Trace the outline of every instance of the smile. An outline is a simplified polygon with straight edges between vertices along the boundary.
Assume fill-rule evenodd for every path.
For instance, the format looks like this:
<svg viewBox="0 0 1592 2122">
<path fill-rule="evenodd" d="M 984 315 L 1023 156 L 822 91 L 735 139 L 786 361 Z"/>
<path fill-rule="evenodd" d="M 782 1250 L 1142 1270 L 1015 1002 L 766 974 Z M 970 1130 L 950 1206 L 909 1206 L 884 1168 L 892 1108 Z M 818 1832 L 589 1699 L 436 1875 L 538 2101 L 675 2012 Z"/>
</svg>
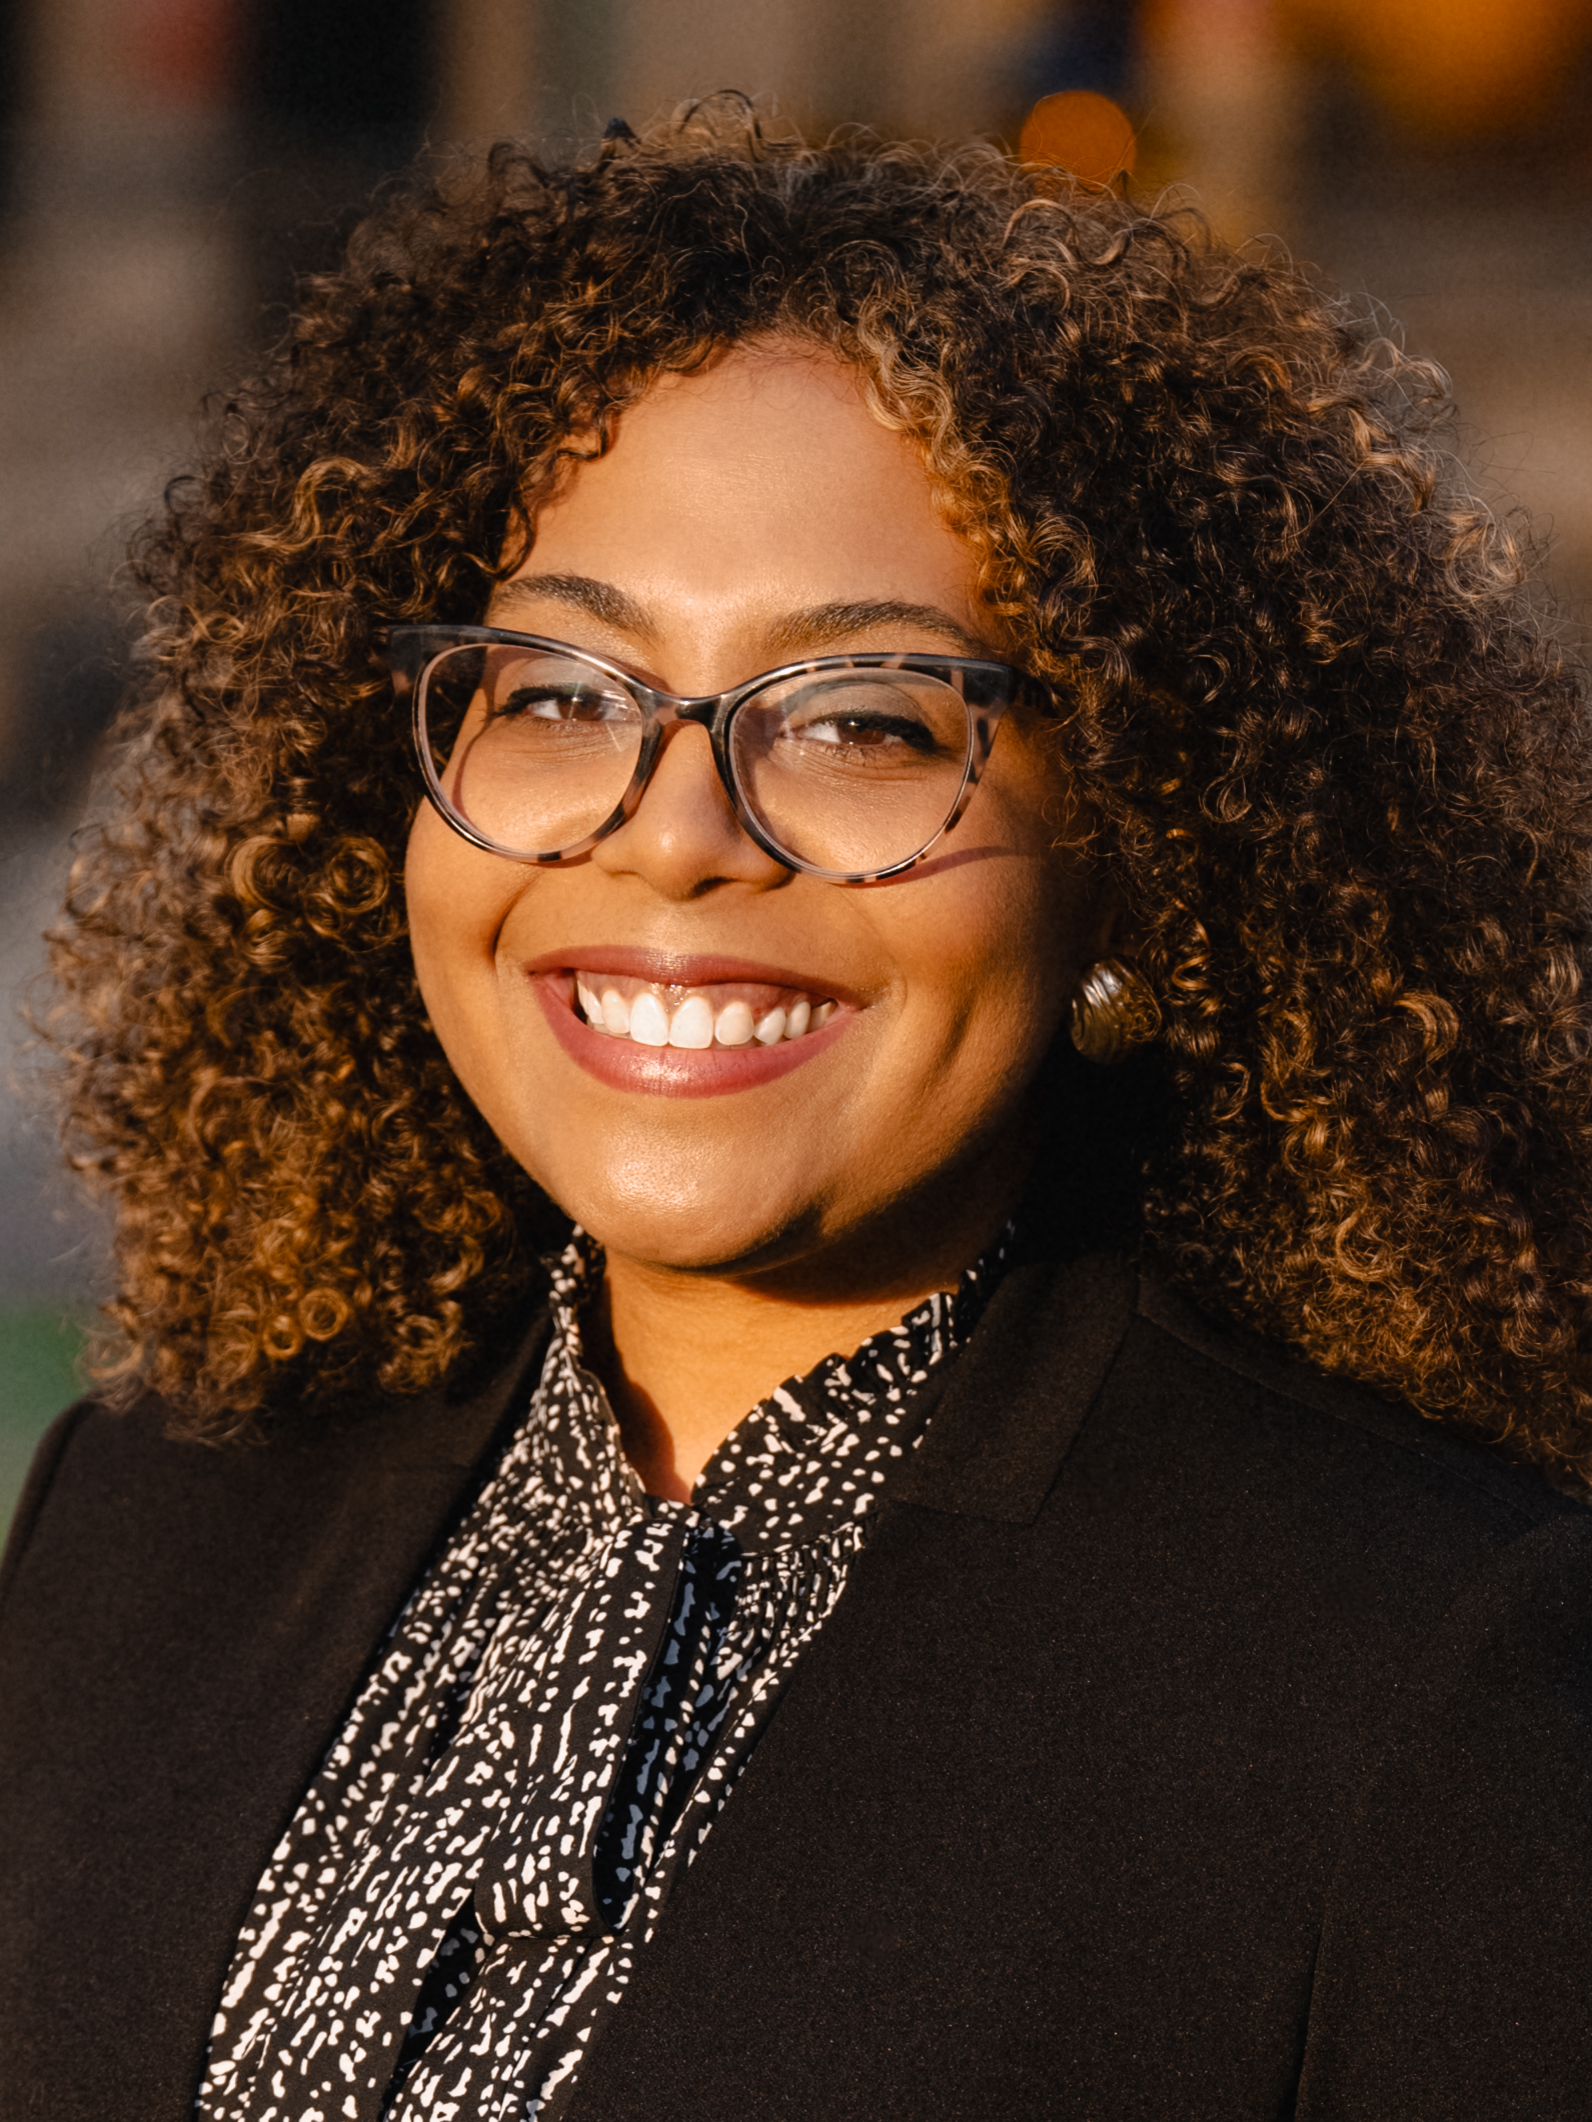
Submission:
<svg viewBox="0 0 1592 2122">
<path fill-rule="evenodd" d="M 803 1038 L 823 1028 L 837 1007 L 831 998 L 765 983 L 715 983 L 691 987 L 665 986 L 630 977 L 589 974 L 577 968 L 574 991 L 581 1016 L 590 1028 L 613 1038 L 656 1049 L 665 1046 L 681 1050 L 736 1049 L 754 1045 L 768 1047 Z"/>
<path fill-rule="evenodd" d="M 636 950 L 598 946 L 524 967 L 545 1019 L 559 1044 L 584 1072 L 613 1090 L 689 1098 L 741 1092 L 771 1084 L 830 1048 L 859 1019 L 861 998 L 841 988 L 827 988 L 802 973 L 730 958 L 699 956 L 677 958 Z"/>
</svg>

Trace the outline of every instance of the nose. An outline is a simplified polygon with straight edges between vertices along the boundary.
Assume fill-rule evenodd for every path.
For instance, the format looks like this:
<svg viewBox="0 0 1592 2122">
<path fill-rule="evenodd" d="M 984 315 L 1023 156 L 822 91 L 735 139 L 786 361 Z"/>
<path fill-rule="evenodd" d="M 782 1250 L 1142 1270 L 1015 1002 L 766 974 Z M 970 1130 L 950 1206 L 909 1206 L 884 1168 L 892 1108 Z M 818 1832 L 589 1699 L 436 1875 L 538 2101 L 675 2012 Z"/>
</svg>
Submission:
<svg viewBox="0 0 1592 2122">
<path fill-rule="evenodd" d="M 688 901 L 730 882 L 765 890 L 787 881 L 793 873 L 756 845 L 743 830 L 717 768 L 708 731 L 694 724 L 677 723 L 665 733 L 662 751 L 634 815 L 593 849 L 592 864 L 611 875 L 638 875 L 663 897 Z"/>
</svg>

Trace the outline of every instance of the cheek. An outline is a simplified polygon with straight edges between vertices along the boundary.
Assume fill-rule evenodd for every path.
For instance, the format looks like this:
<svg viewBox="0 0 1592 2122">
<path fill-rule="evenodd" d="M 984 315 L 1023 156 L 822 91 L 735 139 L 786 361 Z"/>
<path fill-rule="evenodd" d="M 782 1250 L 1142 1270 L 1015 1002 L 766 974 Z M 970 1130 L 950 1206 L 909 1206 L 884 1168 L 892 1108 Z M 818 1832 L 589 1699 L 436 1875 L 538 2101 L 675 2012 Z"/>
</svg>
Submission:
<svg viewBox="0 0 1592 2122">
<path fill-rule="evenodd" d="M 1083 970 L 1102 947 L 1105 898 L 1099 874 L 1085 852 L 1090 840 L 1087 814 L 1075 798 L 1066 778 L 1031 736 L 1009 755 L 1010 780 L 997 794 L 1004 840 L 1015 859 L 996 866 L 995 888 L 982 912 L 983 952 L 993 975 L 1024 990 L 1033 1013 L 1051 1027 L 1074 992 Z"/>
<path fill-rule="evenodd" d="M 411 951 L 423 1000 L 453 1065 L 463 1075 L 464 1048 L 487 1034 L 488 1027 L 476 1021 L 495 986 L 495 948 L 511 899 L 493 859 L 470 848 L 425 805 L 412 827 L 405 869 L 405 886 Z"/>
<path fill-rule="evenodd" d="M 914 909 L 910 935 L 898 932 L 898 960 L 905 970 L 907 1002 L 895 1064 L 909 1073 L 929 1076 L 951 1122 L 972 1125 L 1019 1093 L 1038 1070 L 1057 1033 L 1080 971 L 1087 901 L 1079 880 L 1065 865 L 1037 853 L 948 872 Z"/>
<path fill-rule="evenodd" d="M 970 972 L 990 1001 L 985 1017 L 991 1033 L 1009 1048 L 1013 1057 L 1036 1061 L 1048 1046 L 1076 976 L 1076 909 L 1070 894 L 1046 888 L 1052 881 L 1038 870 L 991 910 L 994 916 L 982 935 L 982 948 Z"/>
<path fill-rule="evenodd" d="M 1044 821 L 1034 803 L 1011 803 L 994 809 L 983 836 L 996 855 L 946 872 L 942 904 L 926 909 L 924 947 L 940 952 L 971 1002 L 985 996 L 993 1006 L 1020 996 L 1028 1012 L 1049 1022 L 1071 991 L 1092 949 L 1098 892 L 1095 878 L 1078 854 Z"/>
</svg>

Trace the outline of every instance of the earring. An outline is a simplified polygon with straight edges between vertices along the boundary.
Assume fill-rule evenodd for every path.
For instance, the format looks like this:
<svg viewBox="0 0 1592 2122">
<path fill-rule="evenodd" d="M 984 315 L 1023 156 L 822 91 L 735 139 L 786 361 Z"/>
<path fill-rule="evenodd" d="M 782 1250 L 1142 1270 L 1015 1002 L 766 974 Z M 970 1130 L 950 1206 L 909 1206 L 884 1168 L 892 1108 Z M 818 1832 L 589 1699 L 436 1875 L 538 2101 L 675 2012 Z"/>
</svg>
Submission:
<svg viewBox="0 0 1592 2122">
<path fill-rule="evenodd" d="M 1086 968 L 1071 1005 L 1070 1030 L 1074 1045 L 1085 1058 L 1102 1065 L 1119 1062 L 1132 1050 L 1153 1040 L 1161 1028 L 1161 1011 L 1153 992 L 1141 974 L 1119 960 L 1101 959 Z"/>
</svg>

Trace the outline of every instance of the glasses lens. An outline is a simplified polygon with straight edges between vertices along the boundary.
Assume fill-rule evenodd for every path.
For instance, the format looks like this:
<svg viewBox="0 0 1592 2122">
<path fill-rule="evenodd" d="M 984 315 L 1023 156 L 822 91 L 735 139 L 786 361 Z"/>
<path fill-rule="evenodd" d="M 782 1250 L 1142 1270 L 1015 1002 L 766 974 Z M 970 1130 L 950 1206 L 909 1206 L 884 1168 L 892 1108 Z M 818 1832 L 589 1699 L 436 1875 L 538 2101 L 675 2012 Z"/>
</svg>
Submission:
<svg viewBox="0 0 1592 2122">
<path fill-rule="evenodd" d="M 837 876 L 866 875 L 909 861 L 935 839 L 955 809 L 970 762 L 971 722 L 962 695 L 951 683 L 924 673 L 889 669 L 810 673 L 778 681 L 741 705 L 732 726 L 730 754 L 743 799 L 777 848 L 806 865 Z"/>
<path fill-rule="evenodd" d="M 476 833 L 511 853 L 545 859 L 568 851 L 596 831 L 618 807 L 637 763 L 644 728 L 640 708 L 614 679 L 582 658 L 510 646 L 465 645 L 446 651 L 429 666 L 421 682 L 420 729 L 447 805 Z"/>
</svg>

